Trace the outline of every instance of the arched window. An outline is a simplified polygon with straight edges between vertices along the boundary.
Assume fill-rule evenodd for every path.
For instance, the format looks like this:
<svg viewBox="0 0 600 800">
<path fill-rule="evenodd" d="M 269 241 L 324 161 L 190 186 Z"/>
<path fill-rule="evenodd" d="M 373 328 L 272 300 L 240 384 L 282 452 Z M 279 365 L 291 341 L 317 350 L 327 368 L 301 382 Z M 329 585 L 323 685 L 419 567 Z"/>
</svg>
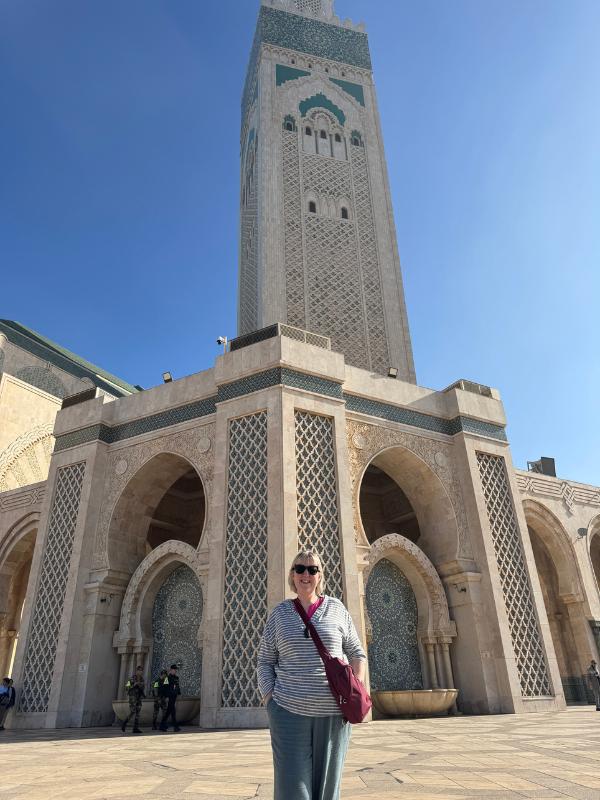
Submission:
<svg viewBox="0 0 600 800">
<path fill-rule="evenodd" d="M 327 139 L 327 133 L 325 130 L 321 130 L 320 133 L 320 138 L 323 139 Z"/>
<path fill-rule="evenodd" d="M 306 135 L 308 136 L 312 136 L 312 130 L 311 128 L 307 126 L 305 130 Z"/>
<path fill-rule="evenodd" d="M 340 143 L 342 142 L 340 134 L 335 133 L 335 142 Z"/>
<path fill-rule="evenodd" d="M 293 124 L 291 121 L 286 121 L 285 126 L 286 130 L 291 131 L 294 129 Z"/>
<path fill-rule="evenodd" d="M 342 207 L 341 210 L 341 218 L 345 220 L 348 220 L 349 218 L 348 210 L 346 207 Z"/>
<path fill-rule="evenodd" d="M 284 118 L 284 122 L 283 124 L 284 130 L 293 132 L 296 131 L 296 126 L 294 118 L 290 115 L 288 115 Z"/>
<path fill-rule="evenodd" d="M 316 202 L 314 201 L 309 201 L 308 207 L 309 213 L 316 214 L 317 212 Z"/>
<path fill-rule="evenodd" d="M 352 144 L 355 146 L 359 146 L 361 145 L 361 141 L 359 137 L 357 135 L 353 135 L 355 136 L 352 136 Z"/>
</svg>

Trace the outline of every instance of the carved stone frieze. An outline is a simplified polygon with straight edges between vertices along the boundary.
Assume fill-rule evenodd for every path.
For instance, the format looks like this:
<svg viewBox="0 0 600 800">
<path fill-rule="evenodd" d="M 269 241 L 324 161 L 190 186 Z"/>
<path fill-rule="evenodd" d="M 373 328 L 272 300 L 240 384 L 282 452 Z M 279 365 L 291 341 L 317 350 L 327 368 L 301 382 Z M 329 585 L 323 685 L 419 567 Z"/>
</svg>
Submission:
<svg viewBox="0 0 600 800">
<path fill-rule="evenodd" d="M 211 504 L 214 458 L 214 448 L 206 445 L 206 440 L 214 442 L 214 422 L 189 430 L 161 437 L 120 449 L 109 457 L 102 503 L 95 540 L 93 568 L 98 569 L 108 568 L 108 534 L 112 517 L 117 503 L 123 491 L 131 479 L 143 465 L 155 456 L 164 453 L 179 455 L 189 461 L 202 480 L 206 499 L 206 513 L 205 532 L 210 529 Z"/>
<path fill-rule="evenodd" d="M 569 514 L 575 514 L 577 505 L 600 506 L 600 490 L 596 487 L 577 484 L 533 473 L 525 474 L 517 472 L 516 477 L 518 487 L 522 495 L 537 495 L 562 501 Z"/>
<path fill-rule="evenodd" d="M 55 440 L 52 435 L 53 423 L 47 423 L 35 427 L 12 442 L 0 455 L 0 492 L 43 481 L 47 478 L 50 458 Z"/>
<path fill-rule="evenodd" d="M 361 521 L 359 499 L 360 479 L 366 467 L 378 453 L 389 447 L 400 446 L 410 451 L 421 459 L 440 480 L 448 496 L 455 514 L 459 543 L 457 558 L 473 559 L 473 553 L 469 539 L 467 519 L 461 487 L 452 467 L 452 445 L 436 440 L 380 425 L 367 424 L 348 419 L 346 431 L 350 473 L 351 472 L 355 534 L 356 541 L 368 545 Z"/>
</svg>

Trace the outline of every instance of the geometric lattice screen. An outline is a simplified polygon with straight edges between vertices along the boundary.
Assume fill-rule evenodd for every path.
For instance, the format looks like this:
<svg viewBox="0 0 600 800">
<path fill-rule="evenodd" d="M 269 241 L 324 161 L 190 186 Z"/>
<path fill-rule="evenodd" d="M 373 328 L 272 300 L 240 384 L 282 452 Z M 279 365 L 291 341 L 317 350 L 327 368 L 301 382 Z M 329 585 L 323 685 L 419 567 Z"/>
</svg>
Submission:
<svg viewBox="0 0 600 800">
<path fill-rule="evenodd" d="M 324 566 L 327 594 L 343 600 L 343 588 L 340 546 L 340 534 L 333 424 L 330 418 L 298 411 L 295 414 L 297 503 L 298 541 L 300 550 L 314 549 L 320 556 Z"/>
<path fill-rule="evenodd" d="M 53 675 L 60 626 L 63 610 L 85 468 L 85 462 L 61 468 L 57 471 L 56 486 L 35 601 L 24 663 L 22 690 L 19 703 L 19 712 L 47 712 Z"/>
<path fill-rule="evenodd" d="M 515 513 L 510 493 L 504 458 L 486 453 L 477 452 L 477 458 L 500 578 L 523 697 L 548 696 L 552 693 L 540 630 Z"/>
<path fill-rule="evenodd" d="M 154 602 L 152 617 L 153 644 L 152 653 L 152 678 L 157 677 L 161 669 L 168 669 L 173 662 L 179 664 L 179 678 L 182 695 L 200 696 L 202 661 L 202 652 L 198 644 L 198 633 L 202 619 L 203 601 L 201 586 L 193 570 L 184 565 L 174 570 L 159 589 Z"/>
<path fill-rule="evenodd" d="M 256 659 L 262 633 L 267 617 L 267 412 L 262 412 L 230 421 L 229 427 L 228 491 L 227 508 L 223 628 L 222 707 L 227 708 L 257 707 L 261 705 L 261 698 L 256 685 Z"/>
</svg>

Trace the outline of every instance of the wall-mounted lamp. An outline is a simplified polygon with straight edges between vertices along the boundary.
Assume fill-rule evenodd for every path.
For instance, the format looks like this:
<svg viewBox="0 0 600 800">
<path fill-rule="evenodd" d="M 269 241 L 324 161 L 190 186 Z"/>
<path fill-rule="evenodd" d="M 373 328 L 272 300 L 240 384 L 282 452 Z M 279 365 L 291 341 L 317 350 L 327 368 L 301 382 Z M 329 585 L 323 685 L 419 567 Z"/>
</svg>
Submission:
<svg viewBox="0 0 600 800">
<path fill-rule="evenodd" d="M 162 375 L 163 381 L 166 385 L 166 383 L 171 383 L 173 380 L 172 374 L 169 372 L 164 372 Z"/>
<path fill-rule="evenodd" d="M 388 372 L 388 377 L 394 379 L 396 379 L 398 375 L 398 369 L 394 367 L 389 367 Z"/>
</svg>

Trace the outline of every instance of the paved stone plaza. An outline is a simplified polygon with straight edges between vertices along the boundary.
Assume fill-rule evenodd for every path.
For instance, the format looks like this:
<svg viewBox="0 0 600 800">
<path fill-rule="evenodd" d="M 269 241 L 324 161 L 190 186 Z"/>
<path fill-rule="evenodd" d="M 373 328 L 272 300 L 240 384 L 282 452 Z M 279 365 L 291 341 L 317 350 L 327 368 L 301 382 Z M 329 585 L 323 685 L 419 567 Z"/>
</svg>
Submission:
<svg viewBox="0 0 600 800">
<path fill-rule="evenodd" d="M 383 797 L 426 800 L 432 798 L 493 798 L 500 800 L 523 798 L 576 798 L 584 800 L 600 799 L 600 718 L 590 706 L 556 713 L 377 722 L 355 728 L 345 773 L 342 797 L 372 800 Z M 134 796 L 186 800 L 240 800 L 248 798 L 272 798 L 271 756 L 267 730 L 206 732 L 191 728 L 179 734 L 122 735 L 118 730 L 108 728 L 64 731 L 4 732 L 1 751 L 4 766 L 0 775 L 0 799 L 45 800 L 53 798 L 130 800 Z"/>
</svg>

